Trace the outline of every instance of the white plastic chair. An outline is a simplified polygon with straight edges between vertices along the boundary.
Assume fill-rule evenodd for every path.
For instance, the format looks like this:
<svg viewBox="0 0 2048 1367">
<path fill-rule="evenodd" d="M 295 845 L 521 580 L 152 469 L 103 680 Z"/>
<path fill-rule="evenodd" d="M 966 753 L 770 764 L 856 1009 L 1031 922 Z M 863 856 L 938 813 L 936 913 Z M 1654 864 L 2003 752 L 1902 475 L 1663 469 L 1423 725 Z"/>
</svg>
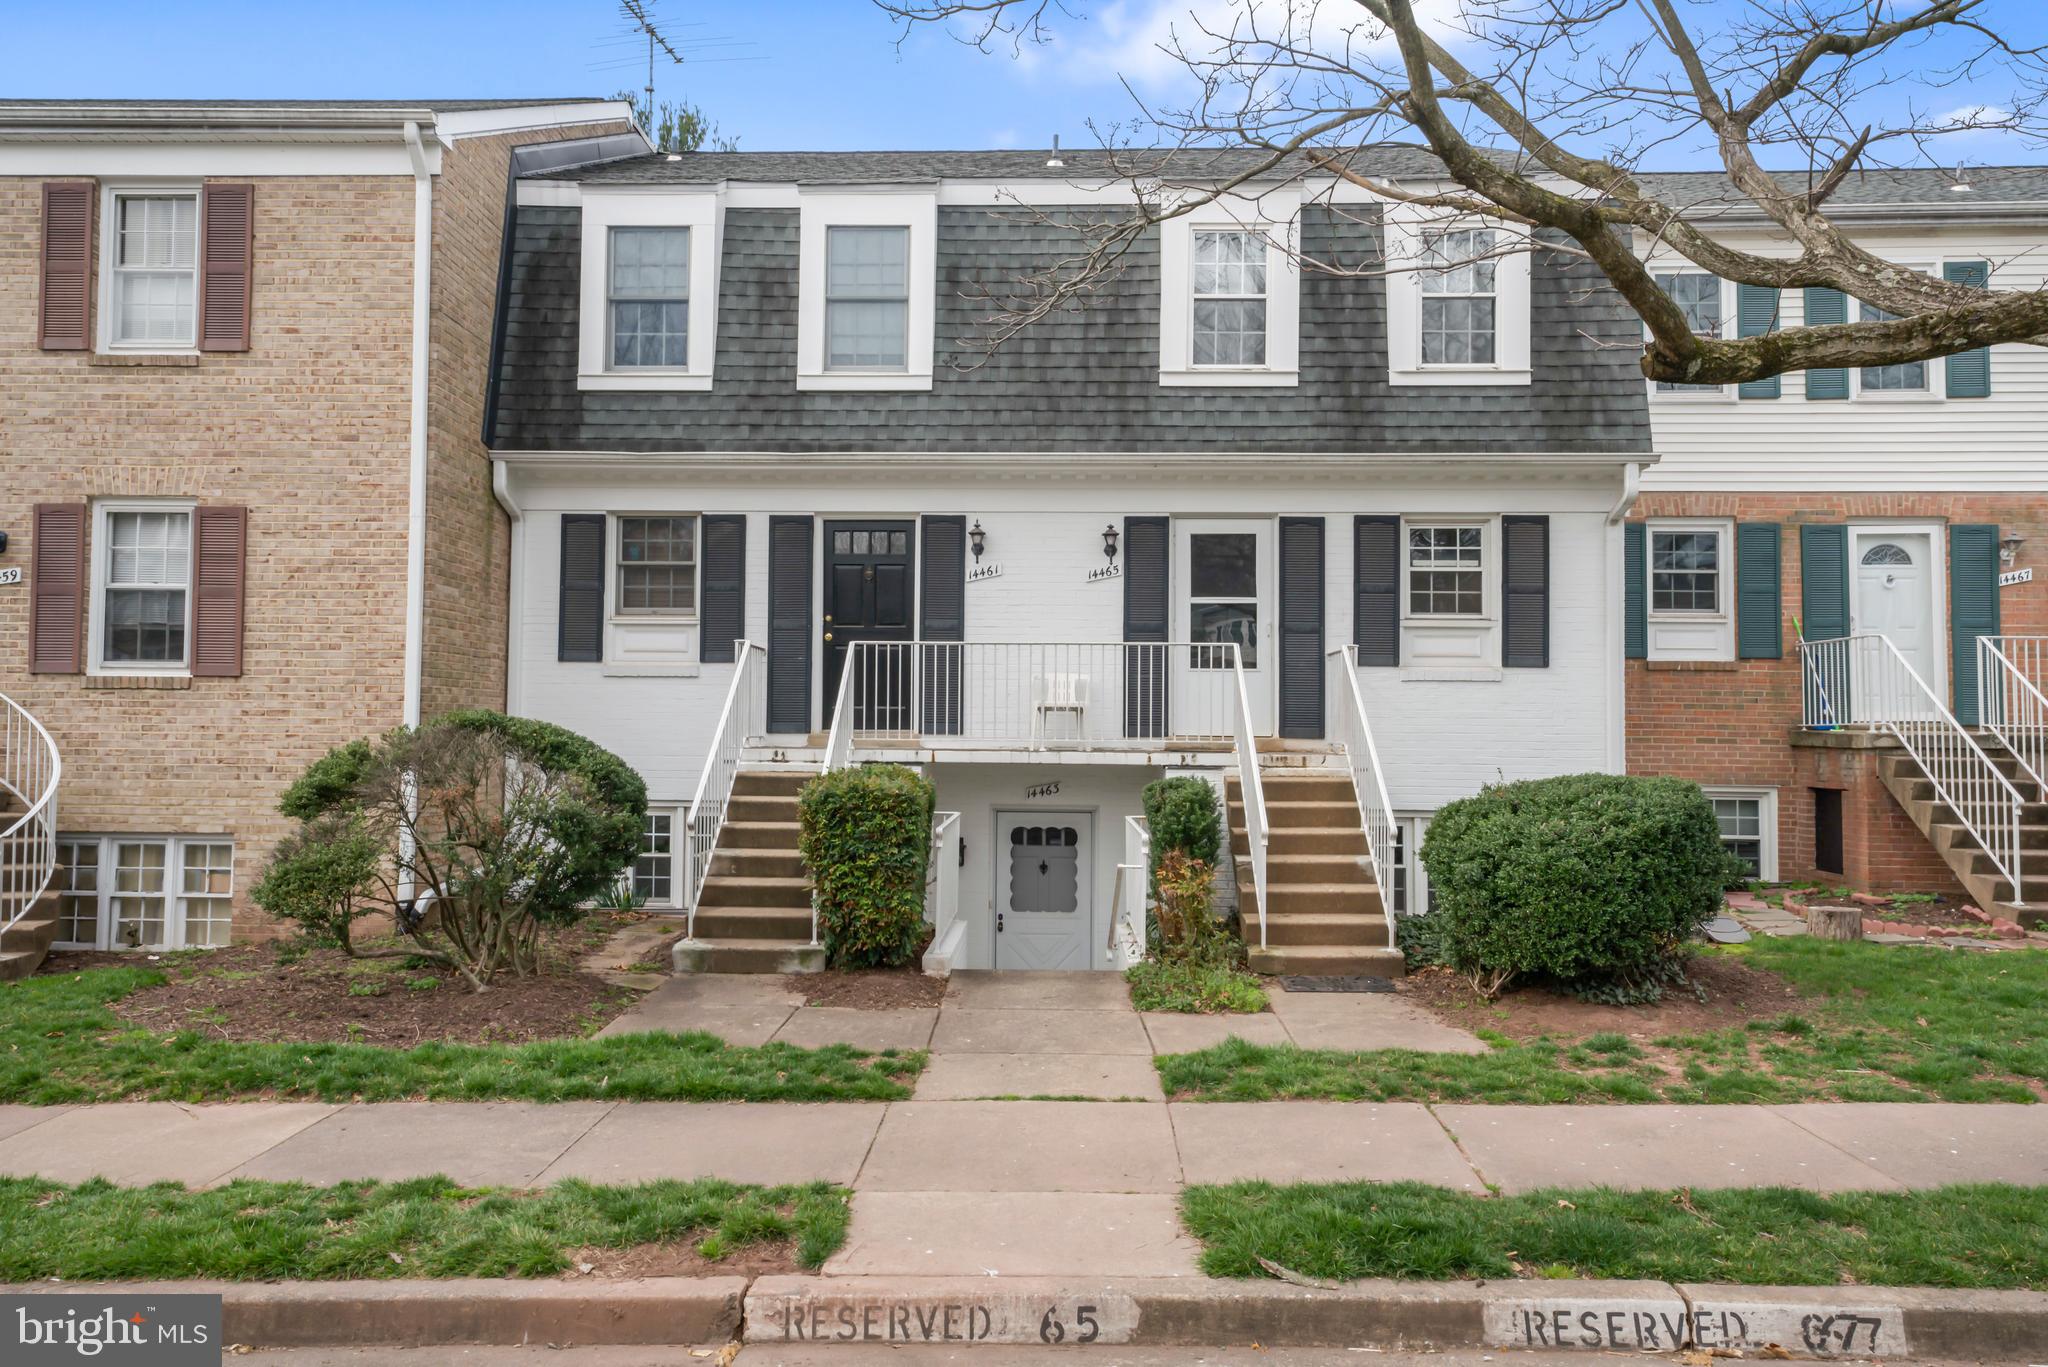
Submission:
<svg viewBox="0 0 2048 1367">
<path fill-rule="evenodd" d="M 1049 672 L 1036 676 L 1034 691 L 1034 744 L 1041 744 L 1048 738 L 1050 715 L 1063 714 L 1072 717 L 1075 740 L 1085 738 L 1085 713 L 1088 703 L 1089 683 L 1087 674 L 1069 672 Z"/>
</svg>

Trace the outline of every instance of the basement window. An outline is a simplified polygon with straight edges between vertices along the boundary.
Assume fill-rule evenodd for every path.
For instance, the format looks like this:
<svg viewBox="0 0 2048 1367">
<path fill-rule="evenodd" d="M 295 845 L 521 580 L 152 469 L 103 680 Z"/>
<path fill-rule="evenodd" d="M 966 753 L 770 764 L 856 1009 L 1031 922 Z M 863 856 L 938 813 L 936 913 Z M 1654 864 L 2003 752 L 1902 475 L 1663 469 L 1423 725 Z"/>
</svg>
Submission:
<svg viewBox="0 0 2048 1367">
<path fill-rule="evenodd" d="M 228 838 L 62 834 L 57 841 L 58 948 L 110 950 L 131 949 L 161 951 L 226 946 L 231 939 L 235 849 Z"/>
<path fill-rule="evenodd" d="M 674 837 L 677 813 L 675 809 L 649 809 L 644 823 L 640 850 L 632 869 L 632 890 L 649 906 L 671 907 L 677 905 L 676 892 L 678 885 Z"/>
<path fill-rule="evenodd" d="M 1750 879 L 1767 882 L 1777 881 L 1777 839 L 1776 790 L 1768 788 L 1743 789 L 1710 787 L 1704 790 L 1713 808 L 1723 846 L 1742 863 Z"/>
</svg>

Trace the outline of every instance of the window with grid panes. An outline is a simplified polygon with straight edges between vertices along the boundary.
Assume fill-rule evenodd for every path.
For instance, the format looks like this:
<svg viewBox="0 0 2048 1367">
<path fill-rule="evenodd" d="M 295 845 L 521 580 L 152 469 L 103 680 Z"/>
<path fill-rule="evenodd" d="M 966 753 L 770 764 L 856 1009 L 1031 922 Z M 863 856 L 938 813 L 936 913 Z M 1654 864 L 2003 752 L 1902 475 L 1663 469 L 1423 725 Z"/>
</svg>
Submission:
<svg viewBox="0 0 2048 1367">
<path fill-rule="evenodd" d="M 649 811 L 643 829 L 641 849 L 633 868 L 633 887 L 636 894 L 650 904 L 667 905 L 673 902 L 673 873 L 674 863 L 672 837 L 673 817 L 671 813 Z"/>
<path fill-rule="evenodd" d="M 907 364 L 909 228 L 900 226 L 831 226 L 826 229 L 825 334 L 825 364 L 829 370 L 903 370 Z"/>
<path fill-rule="evenodd" d="M 186 664 L 191 522 L 190 510 L 133 510 L 108 508 L 100 524 L 107 539 L 102 565 L 105 578 L 102 597 L 101 662 L 109 666 L 180 666 Z"/>
<path fill-rule="evenodd" d="M 233 867 L 232 846 L 227 843 L 184 842 L 181 846 L 180 908 L 183 919 L 183 942 L 186 947 L 217 947 L 229 944 L 232 917 Z"/>
<path fill-rule="evenodd" d="M 1711 796 L 1711 801 L 1724 847 L 1743 863 L 1751 879 L 1762 878 L 1763 861 L 1764 823 L 1763 800 L 1757 797 Z"/>
<path fill-rule="evenodd" d="M 1928 364 L 1922 360 L 1894 365 L 1860 368 L 1859 383 L 1863 391 L 1877 393 L 1905 393 L 1924 392 L 1928 390 Z M 1858 301 L 1861 320 L 1865 322 L 1895 321 L 1899 316 L 1876 306 Z"/>
<path fill-rule="evenodd" d="M 1484 610 L 1483 528 L 1475 526 L 1443 526 L 1411 525 L 1408 529 L 1409 614 L 1417 616 L 1482 615 Z"/>
<path fill-rule="evenodd" d="M 1425 266 L 1420 278 L 1421 361 L 1425 365 L 1490 365 L 1496 361 L 1496 263 L 1491 258 L 1497 244 L 1493 229 L 1472 229 L 1440 233 L 1426 239 Z"/>
<path fill-rule="evenodd" d="M 1682 311 L 1692 332 L 1701 338 L 1718 338 L 1723 331 L 1722 282 L 1717 276 L 1695 272 L 1656 274 L 1655 281 Z M 1720 394 L 1722 386 L 1682 384 L 1659 381 L 1655 387 L 1657 393 Z"/>
<path fill-rule="evenodd" d="M 57 943 L 92 946 L 98 943 L 100 844 L 98 840 L 61 839 L 57 841 L 54 889 L 58 897 L 57 909 L 58 923 L 54 939 Z"/>
<path fill-rule="evenodd" d="M 610 363 L 614 368 L 681 368 L 687 365 L 690 230 L 682 227 L 617 227 L 610 229 L 608 300 L 611 332 Z"/>
<path fill-rule="evenodd" d="M 694 615 L 696 611 L 696 519 L 690 516 L 623 516 L 618 519 L 618 580 L 615 609 L 622 615 Z"/>
<path fill-rule="evenodd" d="M 1691 530 L 1652 530 L 1650 537 L 1651 610 L 1655 612 L 1717 612 L 1720 608 L 1719 584 L 1722 534 L 1713 528 Z"/>
<path fill-rule="evenodd" d="M 1194 366 L 1248 367 L 1265 365 L 1267 352 L 1267 244 L 1262 235 L 1251 231 L 1198 229 L 1193 231 L 1191 361 Z"/>
<path fill-rule="evenodd" d="M 111 341 L 118 346 L 190 346 L 196 343 L 196 302 L 198 290 L 198 196 L 194 194 L 123 194 L 114 196 L 115 227 L 111 271 Z"/>
</svg>

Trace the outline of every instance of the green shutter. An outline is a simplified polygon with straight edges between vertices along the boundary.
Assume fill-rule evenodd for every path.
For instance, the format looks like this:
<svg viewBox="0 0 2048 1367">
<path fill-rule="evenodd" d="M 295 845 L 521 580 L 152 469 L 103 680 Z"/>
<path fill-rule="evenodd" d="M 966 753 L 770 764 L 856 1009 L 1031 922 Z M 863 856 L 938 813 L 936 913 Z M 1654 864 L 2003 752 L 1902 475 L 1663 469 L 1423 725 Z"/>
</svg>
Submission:
<svg viewBox="0 0 2048 1367">
<path fill-rule="evenodd" d="M 1627 523 L 1624 528 L 1624 597 L 1625 613 L 1624 634 L 1625 658 L 1647 659 L 1647 642 L 1645 529 L 1643 523 Z"/>
<path fill-rule="evenodd" d="M 1780 549 L 1780 525 L 1773 523 L 1740 523 L 1736 529 L 1737 618 L 1738 657 L 1744 659 L 1779 659 L 1783 656 Z"/>
<path fill-rule="evenodd" d="M 1847 298 L 1841 291 L 1825 287 L 1810 287 L 1804 290 L 1804 321 L 1807 326 L 1837 325 L 1847 322 Z M 1851 396 L 1848 369 L 1810 369 L 1805 376 L 1805 395 L 1808 400 L 1846 400 Z"/>
<path fill-rule="evenodd" d="M 1946 393 L 1949 398 L 1987 398 L 1991 392 L 1990 353 L 1988 348 L 1977 348 L 1949 356 L 1946 361 Z M 1945 278 L 1950 282 L 1980 288 L 1988 287 L 1988 264 L 1983 261 L 1949 261 L 1943 267 Z"/>
<path fill-rule="evenodd" d="M 1806 525 L 1801 527 L 1802 638 L 1811 642 L 1848 636 L 1850 628 L 1847 529 L 1844 525 Z"/>
<path fill-rule="evenodd" d="M 1972 726 L 1980 724 L 1978 686 L 1978 636 L 1999 634 L 2000 620 L 1998 551 L 1999 529 L 1991 525 L 1955 525 L 1950 527 L 1950 551 L 1951 627 L 1954 687 L 1951 709 L 1960 722 Z"/>
<path fill-rule="evenodd" d="M 1763 335 L 1777 330 L 1779 324 L 1778 315 L 1779 293 L 1778 289 L 1739 283 L 1737 290 L 1737 336 L 1743 338 Z M 1738 387 L 1741 399 L 1777 399 L 1781 393 L 1781 377 L 1773 376 L 1767 379 L 1746 382 Z"/>
</svg>

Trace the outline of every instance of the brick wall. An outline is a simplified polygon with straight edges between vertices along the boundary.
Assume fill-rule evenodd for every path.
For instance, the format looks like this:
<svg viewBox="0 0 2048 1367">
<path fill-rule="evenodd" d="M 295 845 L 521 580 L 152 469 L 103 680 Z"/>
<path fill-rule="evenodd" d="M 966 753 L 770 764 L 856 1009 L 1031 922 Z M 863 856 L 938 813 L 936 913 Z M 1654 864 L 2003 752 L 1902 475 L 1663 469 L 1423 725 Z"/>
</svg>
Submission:
<svg viewBox="0 0 2048 1367">
<path fill-rule="evenodd" d="M 1873 752 L 1795 748 L 1790 742 L 1801 718 L 1794 616 L 1801 612 L 1800 524 L 1888 520 L 1994 524 L 2030 538 L 2018 562 L 2024 566 L 2048 554 L 2048 494 L 1803 494 L 1655 493 L 1640 499 L 1632 518 L 1709 517 L 1784 524 L 1782 599 L 1785 659 L 1695 663 L 1627 661 L 1627 747 L 1630 772 L 1679 775 L 1709 785 L 1776 787 L 1779 794 L 1779 872 L 1785 879 L 1821 878 L 1881 891 L 1922 889 L 1960 893 L 1949 871 L 1875 777 Z M 1845 878 L 1813 869 L 1813 799 L 1814 787 L 1843 788 Z M 2037 581 L 2001 590 L 2002 629 L 2009 634 L 2048 634 L 2048 577 L 2037 568 Z"/>
<path fill-rule="evenodd" d="M 410 178 L 268 178 L 256 183 L 251 350 L 132 365 L 36 348 L 41 182 L 0 177 L 0 525 L 11 533 L 3 565 L 30 564 L 30 505 L 128 495 L 173 495 L 249 507 L 245 655 L 242 677 L 140 681 L 26 673 L 28 586 L 0 587 L 0 688 L 44 720 L 66 764 L 58 811 L 67 832 L 229 834 L 236 842 L 237 929 L 256 929 L 246 892 L 285 822 L 273 809 L 280 788 L 331 744 L 397 723 L 402 699 L 412 207 Z"/>
</svg>

